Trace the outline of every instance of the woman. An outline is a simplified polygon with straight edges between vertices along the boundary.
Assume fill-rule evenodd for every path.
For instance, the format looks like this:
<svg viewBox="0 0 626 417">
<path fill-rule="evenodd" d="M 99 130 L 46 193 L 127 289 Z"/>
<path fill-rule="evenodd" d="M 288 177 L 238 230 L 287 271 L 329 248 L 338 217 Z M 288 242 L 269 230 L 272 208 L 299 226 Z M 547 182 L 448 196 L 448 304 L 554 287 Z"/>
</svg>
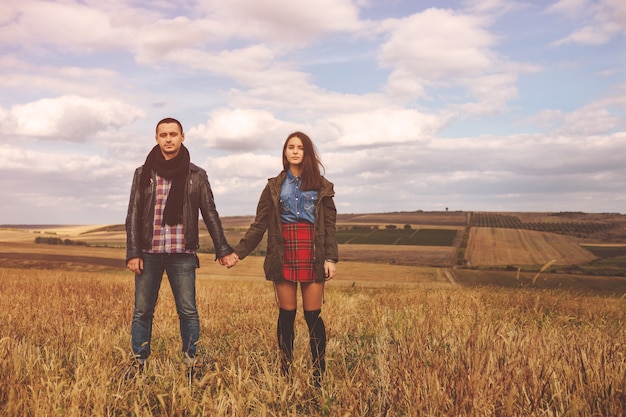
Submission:
<svg viewBox="0 0 626 417">
<path fill-rule="evenodd" d="M 320 316 L 323 299 L 325 281 L 334 278 L 336 271 L 335 265 L 338 260 L 338 250 L 335 236 L 336 210 L 333 199 L 334 193 L 333 184 L 324 178 L 320 171 L 321 163 L 311 139 L 303 132 L 293 132 L 285 141 L 282 154 L 283 170 L 277 177 L 270 178 L 260 198 L 254 221 L 231 255 L 231 263 L 244 258 L 255 249 L 262 239 L 266 229 L 268 233 L 266 257 L 264 263 L 265 279 L 273 281 L 279 309 L 277 331 L 281 362 L 281 373 L 289 375 L 293 356 L 294 327 L 297 305 L 297 288 L 300 283 L 304 315 L 309 331 L 313 368 L 313 383 L 319 388 L 325 369 L 326 334 L 324 322 Z"/>
</svg>

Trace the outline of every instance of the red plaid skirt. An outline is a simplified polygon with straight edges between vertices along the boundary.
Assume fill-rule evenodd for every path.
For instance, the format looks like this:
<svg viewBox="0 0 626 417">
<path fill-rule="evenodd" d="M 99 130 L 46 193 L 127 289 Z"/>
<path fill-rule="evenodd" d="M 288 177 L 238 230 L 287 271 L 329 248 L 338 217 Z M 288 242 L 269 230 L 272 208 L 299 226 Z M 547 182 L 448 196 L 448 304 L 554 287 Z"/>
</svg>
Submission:
<svg viewBox="0 0 626 417">
<path fill-rule="evenodd" d="M 314 225 L 306 222 L 301 222 L 297 223 L 282 223 L 282 234 L 285 246 L 283 271 L 285 280 L 296 282 L 314 282 L 316 278 L 314 252 Z"/>
</svg>

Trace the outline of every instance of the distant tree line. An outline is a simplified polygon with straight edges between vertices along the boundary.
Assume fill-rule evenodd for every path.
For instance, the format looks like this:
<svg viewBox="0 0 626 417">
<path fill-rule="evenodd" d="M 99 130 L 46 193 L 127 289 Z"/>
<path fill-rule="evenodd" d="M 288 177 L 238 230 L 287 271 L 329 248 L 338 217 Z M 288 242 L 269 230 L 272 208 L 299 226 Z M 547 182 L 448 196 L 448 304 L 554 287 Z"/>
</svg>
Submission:
<svg viewBox="0 0 626 417">
<path fill-rule="evenodd" d="M 68 239 L 63 239 L 56 237 L 45 237 L 39 236 L 35 238 L 35 243 L 38 244 L 61 245 L 69 245 L 84 246 L 88 246 L 87 242 L 83 241 L 75 241 Z"/>
</svg>

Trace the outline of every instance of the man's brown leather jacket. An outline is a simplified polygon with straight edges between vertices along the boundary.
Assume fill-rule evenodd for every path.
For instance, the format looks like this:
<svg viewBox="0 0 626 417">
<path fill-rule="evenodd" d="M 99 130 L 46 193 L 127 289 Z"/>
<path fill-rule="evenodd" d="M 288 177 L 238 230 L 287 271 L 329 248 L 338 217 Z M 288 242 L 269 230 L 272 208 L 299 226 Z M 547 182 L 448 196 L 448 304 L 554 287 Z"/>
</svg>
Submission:
<svg viewBox="0 0 626 417">
<path fill-rule="evenodd" d="M 200 212 L 214 244 L 217 259 L 234 252 L 226 239 L 219 215 L 216 209 L 212 192 L 206 171 L 192 163 L 191 164 L 185 187 L 185 198 L 183 204 L 183 219 L 185 242 L 186 249 L 196 251 L 199 246 L 198 213 Z M 125 225 L 127 234 L 126 253 L 126 263 L 130 258 L 142 257 L 143 249 L 150 249 L 152 244 L 155 200 L 156 175 L 153 171 L 149 186 L 140 187 L 139 182 L 143 166 L 135 170 L 132 184 L 128 209 Z M 144 201 L 143 207 L 139 207 L 141 201 Z M 143 192 L 143 200 L 139 194 Z"/>
</svg>

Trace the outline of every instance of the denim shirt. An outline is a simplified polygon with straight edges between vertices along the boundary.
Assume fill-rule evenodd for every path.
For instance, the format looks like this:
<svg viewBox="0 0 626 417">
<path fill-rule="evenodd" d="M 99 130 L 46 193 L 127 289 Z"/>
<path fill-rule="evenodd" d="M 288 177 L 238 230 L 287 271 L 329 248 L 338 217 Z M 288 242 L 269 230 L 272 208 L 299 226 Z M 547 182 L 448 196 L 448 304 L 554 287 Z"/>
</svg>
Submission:
<svg viewBox="0 0 626 417">
<path fill-rule="evenodd" d="M 316 207 L 318 196 L 318 191 L 301 191 L 301 179 L 295 176 L 289 171 L 287 171 L 287 176 L 281 187 L 280 197 L 281 219 L 283 223 L 309 222 L 314 225 Z"/>
</svg>

